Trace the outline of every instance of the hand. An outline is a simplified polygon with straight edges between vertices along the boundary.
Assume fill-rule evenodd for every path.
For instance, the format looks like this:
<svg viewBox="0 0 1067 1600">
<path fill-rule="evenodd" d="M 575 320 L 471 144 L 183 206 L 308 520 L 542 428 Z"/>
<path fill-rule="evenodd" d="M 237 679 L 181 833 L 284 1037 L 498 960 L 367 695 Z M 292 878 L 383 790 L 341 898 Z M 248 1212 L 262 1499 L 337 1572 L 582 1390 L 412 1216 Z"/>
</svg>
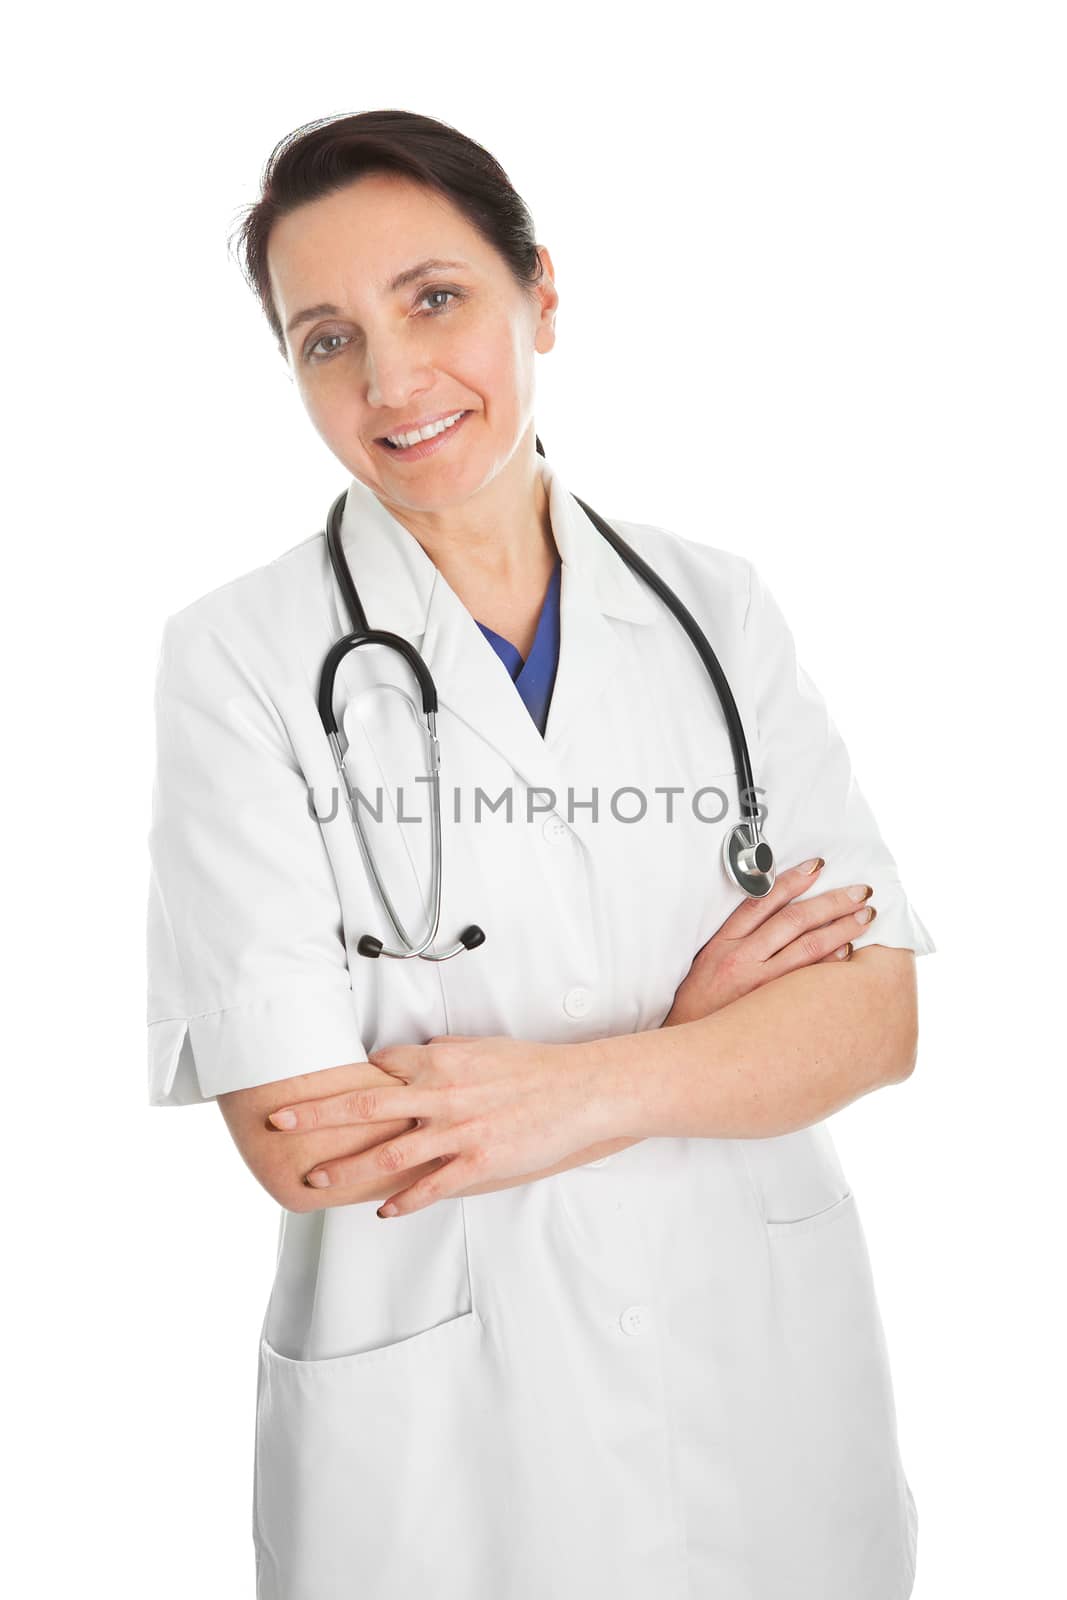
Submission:
<svg viewBox="0 0 1067 1600">
<path fill-rule="evenodd" d="M 396 1086 L 367 1088 L 278 1108 L 269 1119 L 285 1131 L 414 1119 L 414 1128 L 354 1155 L 329 1160 L 305 1176 L 310 1187 L 365 1185 L 373 1179 L 402 1182 L 404 1173 L 437 1158 L 442 1164 L 406 1189 L 400 1187 L 387 1204 L 403 1215 L 500 1179 L 519 1179 L 560 1161 L 605 1134 L 588 1071 L 581 1070 L 588 1057 L 569 1046 L 517 1040 L 509 1037 L 444 1035 L 420 1045 L 396 1045 L 370 1052 L 369 1062 L 396 1078 Z"/>
<path fill-rule="evenodd" d="M 872 891 L 868 885 L 851 886 L 860 893 L 860 900 L 853 900 L 848 889 L 831 890 L 797 902 L 793 899 L 811 885 L 825 861 L 812 874 L 797 866 L 779 875 L 770 894 L 762 899 L 745 899 L 697 954 L 662 1026 L 669 1026 L 702 1018 L 789 971 L 825 961 L 847 959 L 852 954 L 850 940 L 859 933 L 858 911 L 868 923 L 877 912 L 864 902 Z"/>
</svg>

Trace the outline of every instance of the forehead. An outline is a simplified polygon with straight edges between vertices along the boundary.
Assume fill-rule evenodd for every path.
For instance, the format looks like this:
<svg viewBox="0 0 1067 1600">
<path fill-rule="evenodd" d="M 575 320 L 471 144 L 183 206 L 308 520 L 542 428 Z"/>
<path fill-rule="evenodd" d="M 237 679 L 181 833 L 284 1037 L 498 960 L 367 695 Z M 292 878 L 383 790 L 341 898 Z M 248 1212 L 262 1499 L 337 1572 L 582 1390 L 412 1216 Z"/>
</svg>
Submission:
<svg viewBox="0 0 1067 1600">
<path fill-rule="evenodd" d="M 299 295 L 327 299 L 349 294 L 386 295 L 391 278 L 415 262 L 430 257 L 460 258 L 480 267 L 492 267 L 492 254 L 482 237 L 447 197 L 399 175 L 370 174 L 333 193 L 311 201 L 280 219 L 272 228 L 267 253 L 268 270 L 278 310 L 291 309 Z"/>
</svg>

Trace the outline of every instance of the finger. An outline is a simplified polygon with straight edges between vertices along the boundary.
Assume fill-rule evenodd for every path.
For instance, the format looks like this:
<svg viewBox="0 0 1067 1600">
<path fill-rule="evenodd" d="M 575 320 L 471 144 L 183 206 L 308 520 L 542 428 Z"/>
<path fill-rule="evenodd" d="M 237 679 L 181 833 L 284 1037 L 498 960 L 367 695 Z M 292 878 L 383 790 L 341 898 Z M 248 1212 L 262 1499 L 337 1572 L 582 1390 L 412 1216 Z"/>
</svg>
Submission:
<svg viewBox="0 0 1067 1600">
<path fill-rule="evenodd" d="M 376 1213 L 380 1217 L 402 1216 L 423 1209 L 439 1200 L 454 1197 L 475 1180 L 466 1175 L 474 1170 L 462 1156 L 456 1155 L 449 1159 L 433 1173 L 421 1179 L 407 1189 L 399 1191 L 383 1204 Z"/>
<path fill-rule="evenodd" d="M 794 899 L 773 913 L 748 938 L 745 953 L 747 958 L 767 962 L 794 940 L 801 938 L 815 928 L 826 926 L 834 920 L 850 916 L 861 908 L 873 892 L 871 885 L 857 884 L 843 888 L 825 891 L 808 899 Z M 846 935 L 837 940 L 838 945 L 845 942 Z M 849 926 L 854 933 L 856 921 Z"/>
<path fill-rule="evenodd" d="M 374 1183 L 377 1188 L 382 1179 L 388 1180 L 441 1155 L 442 1134 L 438 1129 L 420 1128 L 353 1155 L 336 1157 L 318 1165 L 305 1175 L 304 1182 L 310 1188 L 339 1188 Z"/>
<path fill-rule="evenodd" d="M 862 916 L 868 924 L 876 914 L 875 907 L 863 907 L 859 914 L 852 912 L 829 923 L 804 932 L 762 966 L 761 981 L 766 982 L 785 973 L 830 959 L 850 959 L 852 952 L 851 940 L 859 936 L 858 917 Z"/>
<path fill-rule="evenodd" d="M 369 1052 L 367 1058 L 370 1063 L 391 1074 L 401 1076 L 416 1072 L 421 1056 L 428 1048 L 428 1044 L 416 1045 L 405 1044 L 382 1047 Z"/>
<path fill-rule="evenodd" d="M 848 954 L 852 953 L 852 940 L 859 936 L 857 925 L 860 931 L 877 917 L 877 908 L 869 903 L 860 909 L 837 918 L 831 923 L 827 925 L 826 932 L 831 935 L 836 931 L 838 937 L 848 945 Z"/>
<path fill-rule="evenodd" d="M 769 894 L 758 899 L 746 897 L 726 919 L 714 937 L 733 940 L 748 937 L 771 915 L 815 882 L 825 864 L 824 858 L 816 857 L 818 865 L 812 869 L 808 863 L 801 863 L 777 875 L 774 885 Z"/>
<path fill-rule="evenodd" d="M 269 1114 L 268 1120 L 279 1130 L 304 1132 L 315 1129 L 408 1118 L 430 1116 L 429 1099 L 432 1092 L 412 1086 L 393 1086 L 354 1089 L 338 1095 L 291 1104 Z"/>
</svg>

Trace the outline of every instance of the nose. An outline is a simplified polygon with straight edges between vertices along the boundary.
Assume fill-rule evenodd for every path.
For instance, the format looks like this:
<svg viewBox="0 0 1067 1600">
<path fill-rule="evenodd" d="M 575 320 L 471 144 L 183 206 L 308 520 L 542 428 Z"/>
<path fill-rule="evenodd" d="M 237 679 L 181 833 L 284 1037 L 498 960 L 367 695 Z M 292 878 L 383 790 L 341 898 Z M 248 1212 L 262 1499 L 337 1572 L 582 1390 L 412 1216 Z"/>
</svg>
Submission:
<svg viewBox="0 0 1067 1600">
<path fill-rule="evenodd" d="M 404 410 L 413 398 L 433 388 L 433 373 L 420 351 L 402 338 L 382 335 L 372 341 L 367 339 L 366 354 L 367 405 L 375 410 L 392 412 Z"/>
</svg>

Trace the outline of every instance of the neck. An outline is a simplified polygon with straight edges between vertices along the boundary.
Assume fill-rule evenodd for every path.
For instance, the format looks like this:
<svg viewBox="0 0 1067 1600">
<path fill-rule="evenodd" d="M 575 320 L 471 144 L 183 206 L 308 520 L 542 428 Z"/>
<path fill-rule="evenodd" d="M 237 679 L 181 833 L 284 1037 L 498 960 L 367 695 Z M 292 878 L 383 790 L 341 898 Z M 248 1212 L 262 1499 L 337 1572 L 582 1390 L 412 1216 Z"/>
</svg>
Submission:
<svg viewBox="0 0 1067 1600">
<path fill-rule="evenodd" d="M 517 450 L 505 469 L 471 500 L 442 512 L 427 513 L 404 507 L 390 509 L 418 541 L 472 617 L 509 639 L 525 658 L 557 559 L 557 548 L 551 526 L 548 491 L 531 446 L 529 457 Z"/>
</svg>

